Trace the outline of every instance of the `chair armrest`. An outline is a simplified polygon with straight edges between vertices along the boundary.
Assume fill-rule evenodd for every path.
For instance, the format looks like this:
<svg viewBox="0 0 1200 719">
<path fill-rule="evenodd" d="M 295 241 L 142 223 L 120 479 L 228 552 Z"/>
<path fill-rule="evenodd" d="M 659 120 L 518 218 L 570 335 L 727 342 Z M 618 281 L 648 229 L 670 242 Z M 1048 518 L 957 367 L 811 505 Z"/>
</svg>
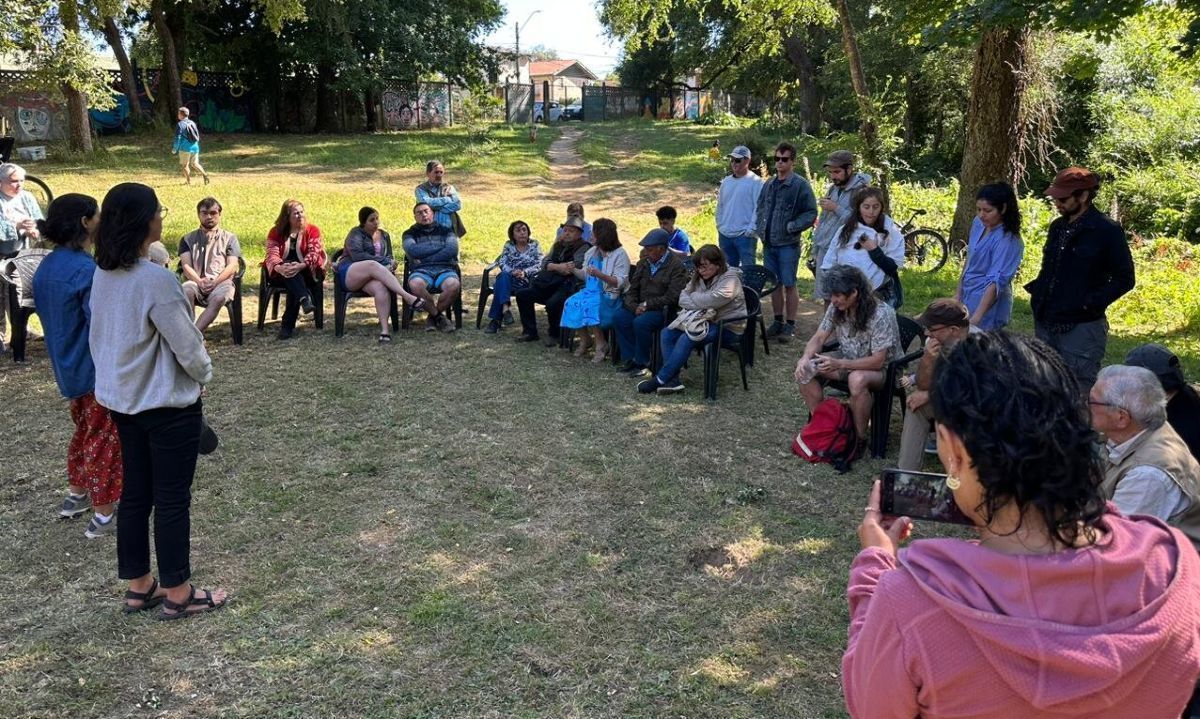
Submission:
<svg viewBox="0 0 1200 719">
<path fill-rule="evenodd" d="M 822 346 L 821 351 L 822 353 L 835 351 L 840 348 L 840 343 L 836 341 L 827 342 Z"/>
</svg>

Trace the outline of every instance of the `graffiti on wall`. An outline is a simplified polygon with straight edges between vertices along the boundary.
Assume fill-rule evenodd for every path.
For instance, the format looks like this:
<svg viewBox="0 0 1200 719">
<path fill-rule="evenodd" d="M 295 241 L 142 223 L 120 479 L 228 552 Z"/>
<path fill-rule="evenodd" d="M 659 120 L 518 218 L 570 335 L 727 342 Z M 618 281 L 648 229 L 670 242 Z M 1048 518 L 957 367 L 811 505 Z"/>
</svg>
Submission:
<svg viewBox="0 0 1200 719">
<path fill-rule="evenodd" d="M 446 125 L 449 112 L 449 97 L 448 88 L 443 85 L 432 85 L 426 87 L 421 99 L 421 125 L 425 127 L 440 127 Z"/>
<path fill-rule="evenodd" d="M 66 135 L 67 126 L 65 114 L 65 106 L 44 93 L 36 92 L 19 92 L 0 97 L 0 115 L 6 119 L 18 143 L 63 139 Z"/>
<path fill-rule="evenodd" d="M 385 90 L 381 96 L 381 102 L 383 109 L 385 127 L 391 130 L 408 129 L 416 127 L 417 123 L 416 110 L 418 103 L 417 98 L 411 96 L 407 93 L 391 90 Z"/>
</svg>

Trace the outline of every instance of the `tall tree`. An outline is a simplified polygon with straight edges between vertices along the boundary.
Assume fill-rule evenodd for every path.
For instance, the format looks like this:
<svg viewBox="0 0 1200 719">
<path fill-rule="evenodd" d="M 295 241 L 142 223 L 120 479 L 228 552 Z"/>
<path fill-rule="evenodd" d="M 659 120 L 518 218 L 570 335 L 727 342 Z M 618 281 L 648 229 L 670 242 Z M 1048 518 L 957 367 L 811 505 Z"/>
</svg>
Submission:
<svg viewBox="0 0 1200 719">
<path fill-rule="evenodd" d="M 88 100 L 82 88 L 68 77 L 63 77 L 61 84 L 61 90 L 67 101 L 68 133 L 68 145 L 72 150 L 88 154 L 93 150 L 91 129 L 88 114 Z M 63 47 L 77 47 L 81 42 L 79 8 L 76 0 L 60 0 L 59 9 L 63 31 Z"/>
<path fill-rule="evenodd" d="M 850 69 L 850 76 L 858 104 L 860 116 L 860 135 L 863 141 L 865 164 L 879 171 L 878 181 L 886 196 L 889 190 L 890 175 L 888 160 L 883 155 L 879 140 L 877 112 L 863 70 L 861 58 L 847 0 L 835 0 L 843 41 L 843 47 Z"/>
<path fill-rule="evenodd" d="M 124 17 L 139 0 L 130 3 L 125 0 L 100 0 L 90 3 L 85 3 L 83 10 L 88 24 L 104 36 L 117 61 L 120 72 L 122 89 L 129 102 L 131 119 L 135 124 L 144 119 L 143 109 L 138 101 L 136 81 L 131 60 L 125 47 L 123 35 L 117 19 Z"/>
</svg>

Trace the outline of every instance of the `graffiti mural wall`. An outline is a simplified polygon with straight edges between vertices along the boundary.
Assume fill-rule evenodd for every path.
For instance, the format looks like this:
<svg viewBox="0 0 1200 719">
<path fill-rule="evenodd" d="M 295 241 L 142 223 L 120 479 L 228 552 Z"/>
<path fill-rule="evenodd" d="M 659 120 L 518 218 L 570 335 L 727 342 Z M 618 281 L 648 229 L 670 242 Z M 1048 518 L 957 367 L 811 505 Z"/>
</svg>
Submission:
<svg viewBox="0 0 1200 719">
<path fill-rule="evenodd" d="M 33 92 L 18 92 L 0 95 L 0 117 L 4 118 L 18 143 L 31 143 L 65 139 L 68 131 L 65 113 L 65 104 L 45 93 Z"/>
</svg>

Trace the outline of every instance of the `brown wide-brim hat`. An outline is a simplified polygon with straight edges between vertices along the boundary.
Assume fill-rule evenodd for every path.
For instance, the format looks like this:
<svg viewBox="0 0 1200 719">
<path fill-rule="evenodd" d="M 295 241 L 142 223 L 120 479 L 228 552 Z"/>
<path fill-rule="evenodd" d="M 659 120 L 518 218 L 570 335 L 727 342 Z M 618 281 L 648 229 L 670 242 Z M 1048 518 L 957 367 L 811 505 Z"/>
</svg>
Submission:
<svg viewBox="0 0 1200 719">
<path fill-rule="evenodd" d="M 970 317 L 967 307 L 962 302 L 949 298 L 934 299 L 921 314 L 914 318 L 916 322 L 924 328 L 947 326 L 967 327 L 970 323 Z"/>
<path fill-rule="evenodd" d="M 1097 189 L 1100 183 L 1097 175 L 1086 168 L 1075 166 L 1064 169 L 1057 174 L 1050 186 L 1046 189 L 1045 194 L 1055 199 L 1064 199 L 1079 191 Z"/>
</svg>

